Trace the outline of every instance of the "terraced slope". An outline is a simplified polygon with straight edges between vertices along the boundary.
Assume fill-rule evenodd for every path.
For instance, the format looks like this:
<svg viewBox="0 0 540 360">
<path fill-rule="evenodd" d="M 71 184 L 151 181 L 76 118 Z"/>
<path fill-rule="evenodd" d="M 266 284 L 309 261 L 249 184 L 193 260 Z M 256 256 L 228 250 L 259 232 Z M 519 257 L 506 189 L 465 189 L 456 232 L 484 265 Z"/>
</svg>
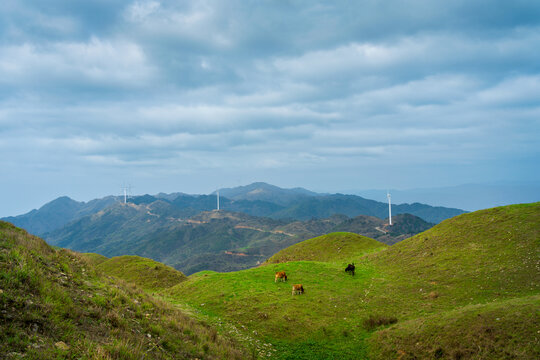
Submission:
<svg viewBox="0 0 540 360">
<path fill-rule="evenodd" d="M 145 290 L 156 290 L 168 288 L 187 279 L 183 273 L 163 264 L 150 259 L 144 258 L 137 256 L 127 256 L 127 255 L 112 258 L 100 263 L 96 268 L 105 273 L 135 284 Z"/>
<path fill-rule="evenodd" d="M 379 250 L 386 247 L 386 245 L 370 238 L 356 234 L 347 232 L 336 232 L 311 239 L 298 243 L 280 251 L 266 261 L 266 263 L 279 263 L 302 260 L 332 262 L 357 258 L 367 253 Z"/>
<path fill-rule="evenodd" d="M 293 359 L 334 358 L 345 359 L 432 358 L 455 359 L 540 359 L 540 346 L 537 331 L 540 327 L 540 270 L 538 260 L 540 256 L 540 203 L 495 208 L 462 215 L 444 222 L 427 231 L 395 245 L 366 255 L 359 254 L 349 258 L 356 263 L 356 277 L 344 273 L 343 261 L 329 255 L 330 261 L 292 261 L 231 273 L 204 272 L 192 275 L 188 280 L 165 291 L 171 300 L 188 306 L 216 321 L 225 319 L 243 329 L 246 334 L 254 334 L 276 351 L 269 350 L 274 358 Z M 292 283 L 302 283 L 306 291 L 304 295 L 291 296 Z M 274 282 L 274 272 L 287 271 L 289 283 Z M 302 247 L 288 249 L 293 259 L 305 258 Z M 330 252 L 335 252 L 331 241 L 325 245 Z"/>
<path fill-rule="evenodd" d="M 200 358 L 221 359 L 244 359 L 249 355 L 239 345 L 219 335 L 214 328 L 194 320 L 166 303 L 156 300 L 134 286 L 120 281 L 99 276 L 84 256 L 67 250 L 54 250 L 43 241 L 8 223 L 0 221 L 0 358 L 5 359 L 178 359 Z"/>
</svg>

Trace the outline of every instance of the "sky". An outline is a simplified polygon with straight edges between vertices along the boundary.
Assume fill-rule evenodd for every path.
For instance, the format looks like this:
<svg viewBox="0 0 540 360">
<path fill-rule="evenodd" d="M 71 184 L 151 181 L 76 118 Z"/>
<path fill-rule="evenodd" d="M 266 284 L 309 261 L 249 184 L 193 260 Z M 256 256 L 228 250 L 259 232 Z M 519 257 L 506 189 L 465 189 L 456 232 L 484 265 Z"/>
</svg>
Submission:
<svg viewBox="0 0 540 360">
<path fill-rule="evenodd" d="M 0 9 L 0 217 L 24 213 L 62 195 L 83 201 L 118 193 L 128 183 L 135 194 L 166 192 L 209 193 L 220 187 L 231 187 L 262 181 L 287 188 L 300 186 L 314 191 L 334 192 L 346 189 L 398 188 L 402 189 L 504 181 L 540 181 L 540 5 L 539 1 L 423 0 L 379 1 L 195 0 L 177 1 L 69 0 L 1 0 Z"/>
</svg>

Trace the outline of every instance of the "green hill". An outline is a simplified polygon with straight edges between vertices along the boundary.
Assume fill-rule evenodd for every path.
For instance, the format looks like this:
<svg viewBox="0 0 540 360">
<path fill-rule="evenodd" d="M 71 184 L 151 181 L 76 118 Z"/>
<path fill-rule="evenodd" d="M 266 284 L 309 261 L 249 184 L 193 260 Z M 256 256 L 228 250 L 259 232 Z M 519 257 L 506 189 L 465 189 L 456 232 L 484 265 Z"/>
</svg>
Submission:
<svg viewBox="0 0 540 360">
<path fill-rule="evenodd" d="M 243 330 L 245 334 L 254 334 L 269 346 L 274 358 L 293 359 L 361 359 L 365 358 L 380 359 L 395 358 L 404 359 L 433 358 L 456 359 L 536 359 L 540 357 L 540 349 L 537 331 L 540 327 L 540 315 L 538 308 L 540 297 L 540 276 L 538 265 L 540 254 L 540 203 L 495 208 L 462 215 L 445 221 L 431 229 L 395 245 L 364 255 L 360 252 L 346 259 L 356 263 L 356 276 L 345 275 L 343 264 L 338 261 L 292 261 L 231 273 L 204 272 L 192 275 L 188 280 L 167 290 L 166 295 L 174 302 L 186 305 L 216 321 L 225 319 Z M 291 284 L 303 283 L 305 295 L 291 296 Z M 274 282 L 274 272 L 284 270 L 289 278 L 288 283 Z M 335 254 L 331 241 L 325 247 Z"/>
<path fill-rule="evenodd" d="M 145 290 L 155 290 L 168 288 L 185 280 L 186 276 L 173 268 L 153 260 L 136 256 L 127 256 L 127 255 L 112 258 L 100 263 L 96 268 L 108 275 L 111 275 L 135 284 Z"/>
<path fill-rule="evenodd" d="M 304 260 L 330 262 L 343 260 L 348 261 L 352 258 L 358 258 L 364 254 L 384 248 L 386 245 L 375 240 L 357 234 L 345 232 L 336 232 L 311 239 L 298 243 L 280 251 L 265 262 L 268 263 L 279 263 Z"/>
<path fill-rule="evenodd" d="M 94 253 L 81 253 L 80 255 L 88 262 L 94 266 L 96 266 L 103 262 L 108 260 L 108 258 L 102 255 Z"/>
<path fill-rule="evenodd" d="M 467 304 L 473 301 L 500 299 L 528 295 L 539 291 L 540 275 L 537 268 L 540 255 L 540 203 L 499 207 L 462 215 L 447 220 L 427 231 L 419 234 L 392 246 L 386 251 L 368 257 L 365 262 L 384 270 L 384 274 L 396 285 L 395 290 L 400 290 L 402 299 L 404 295 L 402 283 L 406 282 L 409 289 L 421 288 L 422 292 L 437 291 L 442 299 L 450 296 L 453 301 Z"/>
<path fill-rule="evenodd" d="M 405 321 L 389 328 L 376 332 L 369 340 L 370 358 L 381 360 L 396 358 L 407 359 L 538 359 L 540 355 L 540 344 L 537 333 L 540 322 L 539 306 L 540 302 L 540 294 L 525 297 L 465 306 L 451 311 Z"/>
<path fill-rule="evenodd" d="M 148 295 L 133 285 L 117 280 L 99 275 L 85 256 L 66 250 L 54 250 L 43 241 L 8 223 L 0 221 L 0 358 L 5 359 L 170 359 L 204 358 L 215 359 L 245 359 L 248 355 L 238 344 L 218 334 L 216 329 L 193 319 L 171 306 Z"/>
</svg>

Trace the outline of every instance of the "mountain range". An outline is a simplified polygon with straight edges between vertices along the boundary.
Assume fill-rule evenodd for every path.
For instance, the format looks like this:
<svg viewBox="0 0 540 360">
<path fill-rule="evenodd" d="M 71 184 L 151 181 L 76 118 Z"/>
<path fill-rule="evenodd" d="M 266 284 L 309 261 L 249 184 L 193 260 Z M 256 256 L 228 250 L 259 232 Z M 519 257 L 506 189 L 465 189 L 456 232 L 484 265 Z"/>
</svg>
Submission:
<svg viewBox="0 0 540 360">
<path fill-rule="evenodd" d="M 100 199 L 96 199 L 88 202 L 79 202 L 65 196 L 56 199 L 44 205 L 37 210 L 35 209 L 23 215 L 6 217 L 0 220 L 12 223 L 17 226 L 22 228 L 35 235 L 41 235 L 48 232 L 62 227 L 72 221 L 88 215 L 96 213 L 113 204 L 119 201 L 115 196 L 108 196 Z"/>
<path fill-rule="evenodd" d="M 230 271 L 248 268 L 258 265 L 279 250 L 306 239 L 336 231 L 349 231 L 370 236 L 378 240 L 391 244 L 434 226 L 413 215 L 405 214 L 396 215 L 393 219 L 393 226 L 389 227 L 384 220 L 370 216 L 362 215 L 352 218 L 342 215 L 335 215 L 325 219 L 297 220 L 274 219 L 266 217 L 258 217 L 242 213 L 223 210 L 204 211 L 186 218 L 183 209 L 179 210 L 172 204 L 162 200 L 157 200 L 150 203 L 118 203 L 90 216 L 86 216 L 50 233 L 44 234 L 45 238 L 50 244 L 83 252 L 95 252 L 109 257 L 123 255 L 137 255 L 153 259 L 172 266 L 188 275 L 201 270 Z"/>
<path fill-rule="evenodd" d="M 409 202 L 418 202 L 431 205 L 435 205 L 463 209 L 468 211 L 472 211 L 499 206 L 522 203 L 528 203 L 536 201 L 540 201 L 540 181 L 532 182 L 505 182 L 474 184 L 464 184 L 455 186 L 432 188 L 420 188 L 404 190 L 391 190 L 392 199 L 400 203 Z M 380 190 L 350 190 L 346 193 L 356 194 L 369 199 L 384 201 L 387 190 L 378 189 Z"/>
<path fill-rule="evenodd" d="M 387 217 L 389 207 L 386 203 L 370 200 L 354 195 L 316 193 L 302 188 L 286 189 L 260 182 L 248 185 L 220 190 L 220 208 L 228 211 L 241 212 L 254 216 L 269 217 L 275 219 L 285 219 L 306 220 L 314 218 L 324 218 L 337 214 L 341 214 L 351 217 L 362 215 L 374 216 L 383 219 Z M 22 215 L 6 217 L 1 219 L 23 228 L 35 235 L 41 235 L 59 229 L 73 221 L 98 212 L 123 200 L 119 196 L 109 196 L 87 202 L 79 202 L 65 196 L 56 199 L 39 208 Z M 140 204 L 147 204 L 160 200 L 170 203 L 176 208 L 175 215 L 187 218 L 203 211 L 210 211 L 216 208 L 216 195 L 192 195 L 178 192 L 170 194 L 143 195 L 129 198 L 129 203 Z M 408 213 L 419 217 L 430 223 L 438 223 L 443 220 L 465 212 L 459 209 L 431 206 L 415 202 L 411 204 L 392 204 L 393 215 Z"/>
<path fill-rule="evenodd" d="M 120 198 L 111 196 L 86 203 L 62 197 L 24 215 L 3 219 L 41 236 L 52 245 L 69 248 L 78 251 L 99 253 L 106 256 L 135 255 L 147 257 L 164 263 L 189 274 L 202 270 L 233 271 L 256 266 L 281 249 L 306 239 L 336 231 L 349 231 L 376 239 L 387 244 L 392 244 L 425 230 L 444 219 L 460 214 L 462 210 L 424 205 L 417 203 L 392 205 L 393 226 L 387 227 L 387 204 L 353 195 L 333 194 L 318 194 L 302 188 L 286 189 L 263 183 L 256 183 L 246 186 L 220 190 L 220 211 L 215 211 L 217 204 L 217 194 L 205 195 L 191 195 L 183 193 L 132 196 L 126 204 Z"/>
</svg>

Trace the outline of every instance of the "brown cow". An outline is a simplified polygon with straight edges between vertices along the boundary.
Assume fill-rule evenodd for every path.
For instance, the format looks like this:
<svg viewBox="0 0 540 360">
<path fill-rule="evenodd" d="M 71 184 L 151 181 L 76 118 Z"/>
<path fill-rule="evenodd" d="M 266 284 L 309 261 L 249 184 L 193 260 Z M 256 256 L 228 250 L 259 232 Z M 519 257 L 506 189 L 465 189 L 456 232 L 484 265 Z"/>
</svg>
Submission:
<svg viewBox="0 0 540 360">
<path fill-rule="evenodd" d="M 286 271 L 277 271 L 275 275 L 275 282 L 279 281 L 277 280 L 280 279 L 282 281 L 287 281 L 287 276 L 285 272 Z"/>
<path fill-rule="evenodd" d="M 292 295 L 299 294 L 304 294 L 304 289 L 302 285 L 303 284 L 296 284 L 292 286 Z"/>
</svg>

